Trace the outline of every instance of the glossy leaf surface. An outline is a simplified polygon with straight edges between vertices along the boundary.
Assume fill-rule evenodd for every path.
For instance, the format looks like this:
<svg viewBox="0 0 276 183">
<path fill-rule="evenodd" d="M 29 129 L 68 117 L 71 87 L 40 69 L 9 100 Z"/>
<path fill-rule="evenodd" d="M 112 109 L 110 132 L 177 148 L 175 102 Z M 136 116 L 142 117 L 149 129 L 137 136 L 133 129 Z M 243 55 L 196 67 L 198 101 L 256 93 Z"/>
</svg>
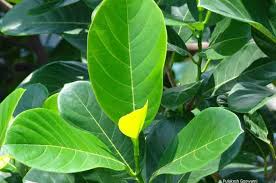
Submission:
<svg viewBox="0 0 276 183">
<path fill-rule="evenodd" d="M 15 6 L 11 11 L 9 11 L 3 19 L 3 21 L 0 27 L 2 33 L 10 35 L 21 35 L 19 36 L 26 35 L 40 34 L 55 33 L 61 33 L 66 31 L 70 31 L 76 29 L 86 29 L 90 22 L 90 13 L 89 9 L 83 4 L 85 3 L 80 2 L 60 8 L 56 9 L 52 9 L 45 13 L 38 15 L 30 15 L 29 11 L 34 8 L 43 4 L 43 0 L 24 0 L 24 1 Z M 74 11 L 80 11 L 76 14 L 72 13 Z"/>
<path fill-rule="evenodd" d="M 96 96 L 99 103 L 108 116 L 116 123 L 118 123 L 119 118 L 143 106 L 148 99 L 148 103 L 149 109 L 145 124 L 145 127 L 149 125 L 151 121 L 157 113 L 161 100 L 162 92 L 162 86 L 163 70 L 166 52 L 167 39 L 165 25 L 163 16 L 160 10 L 153 0 L 135 0 L 131 1 L 119 0 L 106 0 L 100 6 L 96 13 L 89 31 L 88 42 L 88 61 L 90 78 Z"/>
<path fill-rule="evenodd" d="M 115 158 L 108 149 L 106 145 L 100 141 L 97 137 L 89 133 L 71 126 L 59 116 L 57 114 L 46 109 L 31 109 L 33 110 L 26 111 L 17 116 L 8 132 L 6 142 L 3 147 L 17 160 L 31 167 L 47 171 L 62 173 L 69 173 L 87 170 L 99 167 L 103 167 L 118 170 L 122 170 L 125 168 L 124 164 Z"/>
<path fill-rule="evenodd" d="M 240 122 L 237 116 L 233 113 L 224 109 L 220 108 L 208 108 L 195 117 L 186 127 L 179 132 L 177 136 L 172 143 L 167 149 L 162 156 L 160 163 L 160 167 L 153 175 L 153 177 L 157 176 L 161 174 L 181 174 L 196 170 L 202 167 L 222 154 L 225 150 L 229 148 L 237 138 L 243 131 L 241 127 Z"/>
<path fill-rule="evenodd" d="M 87 80 L 88 78 L 88 73 L 87 68 L 85 64 L 79 62 L 69 61 L 60 61 L 56 62 L 50 63 L 40 68 L 32 73 L 22 82 L 21 86 L 26 86 L 30 84 L 39 83 L 43 84 L 48 90 L 50 94 L 52 94 L 58 92 L 64 85 L 64 84 L 80 80 Z"/>
<path fill-rule="evenodd" d="M 99 138 L 100 140 L 106 144 L 116 157 L 126 164 L 130 170 L 133 166 L 133 161 L 132 144 L 131 140 L 122 134 L 119 129 L 117 125 L 110 120 L 105 114 L 100 107 L 97 102 L 90 83 L 86 81 L 78 81 L 66 85 L 61 91 L 59 95 L 58 102 L 59 110 L 62 117 L 72 124 L 84 130 L 88 131 Z"/>
<path fill-rule="evenodd" d="M 11 121 L 13 117 L 13 114 L 20 99 L 24 93 L 25 90 L 21 88 L 17 89 L 4 99 L 0 105 L 0 142 L 0 146 L 2 146 L 4 142 L 6 137 L 7 129 L 10 125 Z"/>
</svg>

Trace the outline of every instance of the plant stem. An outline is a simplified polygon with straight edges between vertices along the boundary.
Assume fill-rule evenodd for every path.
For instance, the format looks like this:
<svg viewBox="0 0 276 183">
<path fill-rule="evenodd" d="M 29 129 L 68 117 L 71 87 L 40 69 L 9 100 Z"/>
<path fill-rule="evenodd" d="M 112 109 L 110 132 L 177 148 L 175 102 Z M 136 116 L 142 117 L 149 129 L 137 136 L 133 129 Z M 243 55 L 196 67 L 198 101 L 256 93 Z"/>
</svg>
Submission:
<svg viewBox="0 0 276 183">
<path fill-rule="evenodd" d="M 205 26 L 208 22 L 211 16 L 211 11 L 207 11 L 207 13 L 204 21 L 203 22 L 203 23 Z"/>
<path fill-rule="evenodd" d="M 270 141 L 269 145 L 272 156 L 273 160 L 276 161 L 276 155 L 274 147 Z"/>
<path fill-rule="evenodd" d="M 167 75 L 167 77 L 171 86 L 174 87 L 176 86 L 176 84 L 173 76 L 172 69 L 173 64 L 175 55 L 175 52 L 173 52 L 168 62 L 165 67 L 165 71 Z"/>
<path fill-rule="evenodd" d="M 198 45 L 199 58 L 197 64 L 197 81 L 200 81 L 201 80 L 201 76 L 202 72 L 201 71 L 201 67 L 203 59 L 202 54 L 202 39 L 204 27 L 203 30 L 198 31 L 197 39 Z M 204 9 L 200 7 L 198 7 L 199 17 L 199 22 L 202 22 L 203 24 L 203 13 Z"/>
<path fill-rule="evenodd" d="M 140 160 L 139 143 L 139 138 L 135 139 L 132 139 L 134 152 L 135 168 L 136 173 L 135 171 L 136 178 L 138 183 L 144 183 L 143 179 L 141 175 Z"/>
<path fill-rule="evenodd" d="M 197 64 L 197 71 L 198 69 L 197 76 L 197 81 L 200 81 L 201 79 L 201 74 L 202 74 L 201 70 L 202 60 L 203 60 L 202 55 L 202 31 L 199 31 L 198 40 L 198 48 L 199 48 L 198 50 L 199 54 L 199 58 Z"/>
</svg>

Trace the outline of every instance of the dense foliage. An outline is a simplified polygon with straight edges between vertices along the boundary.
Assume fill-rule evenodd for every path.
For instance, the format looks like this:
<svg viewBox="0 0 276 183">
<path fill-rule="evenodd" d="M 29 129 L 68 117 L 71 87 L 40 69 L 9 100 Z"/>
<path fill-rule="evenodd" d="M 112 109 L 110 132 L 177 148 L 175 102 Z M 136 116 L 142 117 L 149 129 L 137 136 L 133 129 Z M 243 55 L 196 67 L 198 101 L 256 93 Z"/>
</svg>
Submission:
<svg viewBox="0 0 276 183">
<path fill-rule="evenodd" d="M 0 95 L 1 99 L 0 110 L 0 178 L 2 183 L 25 182 L 47 183 L 51 182 L 66 183 L 129 183 L 133 182 L 146 183 L 174 183 L 215 182 L 240 179 L 261 182 L 276 182 L 276 161 L 275 144 L 276 122 L 275 114 L 276 48 L 276 0 L 270 0 L 87 0 L 0 0 Z"/>
</svg>

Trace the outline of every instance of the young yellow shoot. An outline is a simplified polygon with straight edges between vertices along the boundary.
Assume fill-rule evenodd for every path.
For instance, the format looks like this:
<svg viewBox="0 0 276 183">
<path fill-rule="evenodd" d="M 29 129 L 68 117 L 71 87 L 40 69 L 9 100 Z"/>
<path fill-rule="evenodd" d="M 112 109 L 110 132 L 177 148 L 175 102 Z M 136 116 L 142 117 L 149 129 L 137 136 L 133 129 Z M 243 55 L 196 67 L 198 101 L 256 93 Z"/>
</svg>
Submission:
<svg viewBox="0 0 276 183">
<path fill-rule="evenodd" d="M 120 131 L 125 135 L 133 139 L 137 139 L 142 129 L 147 115 L 148 103 L 147 101 L 146 104 L 140 109 L 138 109 L 120 118 L 118 123 Z"/>
</svg>

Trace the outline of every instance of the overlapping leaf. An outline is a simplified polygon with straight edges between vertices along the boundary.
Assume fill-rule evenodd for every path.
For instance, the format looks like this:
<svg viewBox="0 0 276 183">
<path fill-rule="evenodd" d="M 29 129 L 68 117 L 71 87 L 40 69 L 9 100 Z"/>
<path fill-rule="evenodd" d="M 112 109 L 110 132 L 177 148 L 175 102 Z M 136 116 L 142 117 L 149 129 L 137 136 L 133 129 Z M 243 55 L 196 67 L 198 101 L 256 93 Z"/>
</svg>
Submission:
<svg viewBox="0 0 276 183">
<path fill-rule="evenodd" d="M 36 83 L 40 83 L 44 85 L 48 90 L 50 94 L 52 94 L 58 92 L 64 85 L 64 84 L 79 80 L 87 80 L 88 78 L 88 73 L 87 68 L 85 64 L 79 62 L 69 61 L 58 61 L 60 62 L 56 62 L 50 63 L 40 68 L 32 73 L 22 82 L 21 86 L 24 87 L 28 85 Z"/>
<path fill-rule="evenodd" d="M 81 129 L 86 130 L 90 132 L 96 136 L 103 142 L 108 146 L 115 156 L 127 165 L 129 169 L 133 169 L 133 160 L 132 143 L 130 139 L 125 136 L 119 131 L 118 126 L 109 119 L 102 110 L 98 104 L 92 90 L 91 83 L 84 81 L 78 81 L 73 83 L 67 84 L 60 92 L 58 101 L 59 109 L 60 113 L 65 119 Z"/>
<path fill-rule="evenodd" d="M 180 106 L 180 105 L 185 104 L 189 101 L 195 96 L 199 89 L 201 85 L 200 81 L 196 83 L 194 83 L 186 85 L 176 87 L 165 90 L 162 100 L 162 105 L 170 109 L 175 109 Z"/>
<path fill-rule="evenodd" d="M 108 149 L 108 147 L 95 136 L 90 133 L 84 131 L 71 126 L 59 116 L 57 114 L 46 109 L 32 109 L 22 113 L 16 117 L 13 124 L 10 128 L 7 134 L 7 138 L 4 149 L 16 159 L 26 165 L 37 169 L 54 172 L 63 173 L 79 172 L 82 171 L 100 167 L 109 168 L 116 170 L 125 170 L 125 165 L 114 157 Z"/>
<path fill-rule="evenodd" d="M 4 142 L 6 137 L 7 129 L 10 125 L 10 123 L 13 117 L 13 114 L 20 99 L 24 93 L 25 90 L 21 88 L 17 89 L 8 96 L 0 105 L 0 142 L 0 146 L 2 146 Z"/>
<path fill-rule="evenodd" d="M 148 99 L 149 103 L 149 108 L 146 120 L 145 127 L 149 125 L 157 112 L 161 101 L 163 77 L 163 70 L 166 52 L 166 32 L 164 20 L 162 13 L 153 0 L 134 0 L 130 1 L 120 0 L 105 0 L 100 6 L 96 13 L 89 31 L 88 42 L 88 61 L 90 77 L 95 94 L 99 103 L 108 116 L 117 123 L 120 117 L 142 107 Z"/>
<path fill-rule="evenodd" d="M 214 30 L 210 39 L 210 44 L 209 49 L 211 49 L 215 50 L 218 54 L 226 56 L 230 56 L 236 52 L 246 44 L 249 40 L 251 36 L 250 33 L 250 27 L 248 24 L 225 18 L 217 24 L 216 28 Z"/>
<path fill-rule="evenodd" d="M 32 182 L 37 183 L 74 183 L 75 181 L 74 175 L 70 174 L 64 174 L 49 172 L 42 171 L 35 169 L 30 169 L 26 175 L 25 175 L 23 179 L 23 183 L 28 183 Z"/>
<path fill-rule="evenodd" d="M 274 21 L 270 19 L 269 12 L 269 8 L 270 4 L 268 0 L 261 1 L 257 0 L 202 0 L 200 1 L 199 2 L 199 6 L 207 9 L 213 12 L 220 14 L 224 16 L 244 22 L 248 23 L 267 37 L 275 43 L 276 43 L 275 23 Z"/>
<path fill-rule="evenodd" d="M 215 69 L 208 82 L 208 86 L 209 88 L 204 91 L 204 94 L 216 94 L 219 89 L 221 90 L 225 90 L 229 89 L 227 86 L 225 87 L 226 84 L 233 83 L 250 65 L 254 62 L 261 58 L 265 58 L 265 54 L 253 43 L 248 43 L 250 44 L 245 45 L 242 49 L 233 55 L 224 59 Z"/>
<path fill-rule="evenodd" d="M 61 8 L 56 9 L 52 9 L 45 13 L 38 15 L 32 15 L 28 12 L 32 9 L 43 4 L 45 2 L 41 0 L 25 0 L 18 4 L 5 15 L 2 21 L 1 27 L 1 31 L 5 34 L 12 35 L 30 35 L 37 34 L 60 33 L 77 29 L 86 29 L 90 22 L 90 16 L 91 12 L 89 8 L 82 2 L 75 3 Z M 73 13 L 77 11 L 79 13 Z"/>
<path fill-rule="evenodd" d="M 41 84 L 37 83 L 36 84 L 32 84 L 25 87 L 26 91 L 25 91 L 16 108 L 14 112 L 14 116 L 15 116 L 24 111 L 29 109 L 41 107 L 44 101 L 48 96 L 48 91 L 46 87 Z"/>
<path fill-rule="evenodd" d="M 213 160 L 223 153 L 230 146 L 243 131 L 241 128 L 240 122 L 237 116 L 233 113 L 224 109 L 220 108 L 208 108 L 195 117 L 184 129 L 179 132 L 177 136 L 173 142 L 167 149 L 162 156 L 160 163 L 160 167 L 153 175 L 152 179 L 157 176 L 163 174 L 181 174 L 196 170 L 197 170 Z"/>
<path fill-rule="evenodd" d="M 267 88 L 253 83 L 244 82 L 242 83 L 237 83 L 232 89 L 229 94 L 228 99 L 228 105 L 231 110 L 242 113 L 252 113 L 263 106 L 266 103 L 267 99 L 275 94 L 275 92 Z"/>
</svg>

